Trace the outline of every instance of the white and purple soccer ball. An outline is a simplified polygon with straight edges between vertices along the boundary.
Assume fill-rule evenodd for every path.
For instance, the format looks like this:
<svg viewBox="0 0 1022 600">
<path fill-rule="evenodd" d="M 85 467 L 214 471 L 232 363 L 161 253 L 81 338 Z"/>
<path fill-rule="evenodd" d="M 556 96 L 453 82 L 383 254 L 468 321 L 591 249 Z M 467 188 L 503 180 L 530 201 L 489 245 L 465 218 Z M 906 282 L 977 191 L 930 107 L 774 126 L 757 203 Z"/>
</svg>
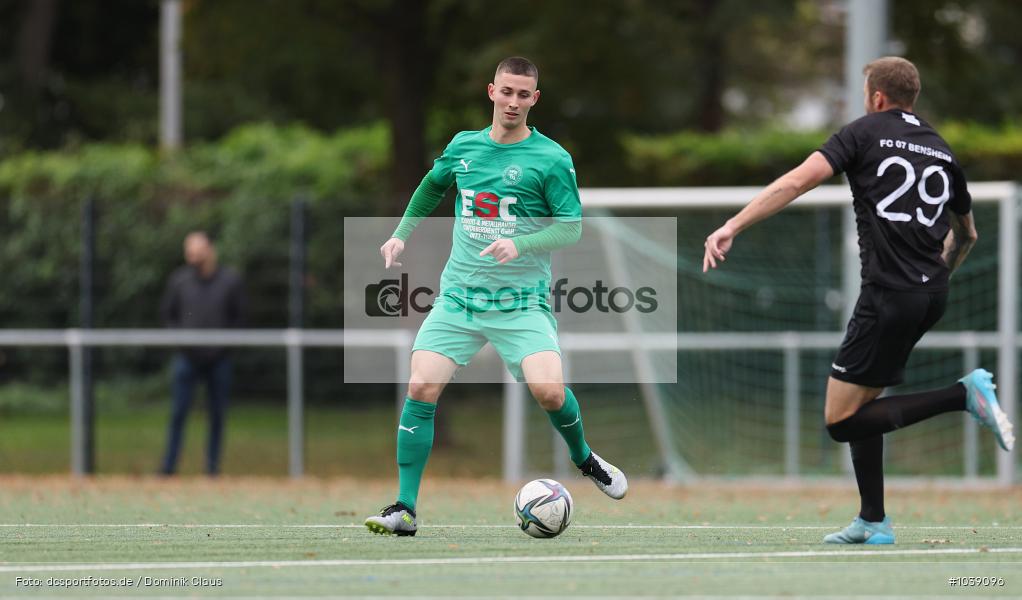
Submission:
<svg viewBox="0 0 1022 600">
<path fill-rule="evenodd" d="M 573 513 L 573 500 L 567 489 L 557 481 L 550 479 L 538 479 L 525 484 L 516 496 L 514 508 L 517 524 L 522 531 L 535 538 L 552 538 L 563 532 L 570 524 Z"/>
</svg>

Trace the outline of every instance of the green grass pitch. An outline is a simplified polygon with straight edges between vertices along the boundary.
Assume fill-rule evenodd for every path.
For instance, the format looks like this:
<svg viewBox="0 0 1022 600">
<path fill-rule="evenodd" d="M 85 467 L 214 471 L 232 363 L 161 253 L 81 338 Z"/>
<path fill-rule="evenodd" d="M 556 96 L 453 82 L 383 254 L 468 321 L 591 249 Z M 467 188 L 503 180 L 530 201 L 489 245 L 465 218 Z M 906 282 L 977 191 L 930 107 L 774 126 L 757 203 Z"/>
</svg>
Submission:
<svg viewBox="0 0 1022 600">
<path fill-rule="evenodd" d="M 514 528 L 511 505 L 516 488 L 493 480 L 428 479 L 419 500 L 420 530 L 414 539 L 371 536 L 360 522 L 392 499 L 393 483 L 385 480 L 311 479 L 296 482 L 277 478 L 170 479 L 115 477 L 80 480 L 66 478 L 5 476 L 0 483 L 0 598 L 86 597 L 441 596 L 445 597 L 598 596 L 818 596 L 1022 597 L 1022 490 L 899 488 L 889 492 L 888 510 L 895 522 L 898 545 L 885 547 L 837 547 L 820 544 L 822 535 L 849 522 L 856 509 L 855 483 L 825 487 L 721 483 L 673 488 L 650 482 L 636 482 L 623 502 L 611 501 L 582 479 L 565 480 L 576 501 L 573 525 L 557 539 L 536 541 Z M 949 578 L 989 578 L 986 586 L 949 585 Z M 102 580 L 134 583 L 121 587 L 96 586 Z"/>
</svg>

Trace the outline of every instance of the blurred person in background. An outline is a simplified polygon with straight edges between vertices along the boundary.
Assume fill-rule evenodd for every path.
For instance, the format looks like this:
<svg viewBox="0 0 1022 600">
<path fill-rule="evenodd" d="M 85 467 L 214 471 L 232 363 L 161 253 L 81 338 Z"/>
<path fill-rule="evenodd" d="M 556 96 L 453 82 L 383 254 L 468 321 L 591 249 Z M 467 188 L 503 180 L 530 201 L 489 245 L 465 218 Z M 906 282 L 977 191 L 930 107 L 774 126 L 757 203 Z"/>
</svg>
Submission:
<svg viewBox="0 0 1022 600">
<path fill-rule="evenodd" d="M 170 277 L 161 302 L 160 313 L 166 327 L 184 329 L 225 329 L 241 326 L 245 302 L 241 278 L 235 270 L 219 265 L 215 246 L 208 232 L 194 231 L 187 235 L 184 242 L 185 265 L 177 269 Z M 206 474 L 213 476 L 218 475 L 224 427 L 232 375 L 232 367 L 227 349 L 220 347 L 203 346 L 183 348 L 175 355 L 172 367 L 172 406 L 167 447 L 159 471 L 163 475 L 175 474 L 186 421 L 196 384 L 201 381 L 206 384 L 209 414 L 209 426 L 206 459 Z"/>
</svg>

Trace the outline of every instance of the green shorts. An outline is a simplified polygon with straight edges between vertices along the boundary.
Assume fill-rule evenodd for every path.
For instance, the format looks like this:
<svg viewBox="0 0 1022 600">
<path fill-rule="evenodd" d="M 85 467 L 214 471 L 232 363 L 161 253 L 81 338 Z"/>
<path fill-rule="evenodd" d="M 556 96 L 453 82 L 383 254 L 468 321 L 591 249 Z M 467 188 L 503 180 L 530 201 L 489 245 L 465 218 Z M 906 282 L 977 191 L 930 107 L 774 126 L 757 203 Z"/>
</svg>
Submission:
<svg viewBox="0 0 1022 600">
<path fill-rule="evenodd" d="M 557 323 L 548 307 L 537 306 L 505 312 L 497 309 L 478 311 L 468 310 L 458 301 L 448 296 L 438 296 L 432 309 L 419 330 L 412 350 L 428 350 L 446 356 L 461 366 L 465 366 L 486 342 L 490 342 L 514 377 L 519 381 L 524 380 L 520 362 L 527 356 L 544 351 L 560 352 L 557 337 Z"/>
</svg>

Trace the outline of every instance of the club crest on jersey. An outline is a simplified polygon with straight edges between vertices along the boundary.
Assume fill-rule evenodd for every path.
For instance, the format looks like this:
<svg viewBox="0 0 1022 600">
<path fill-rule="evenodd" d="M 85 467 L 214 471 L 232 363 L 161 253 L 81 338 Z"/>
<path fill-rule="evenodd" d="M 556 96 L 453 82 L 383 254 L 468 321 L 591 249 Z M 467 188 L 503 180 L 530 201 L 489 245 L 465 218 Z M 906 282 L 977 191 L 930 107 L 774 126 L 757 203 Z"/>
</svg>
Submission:
<svg viewBox="0 0 1022 600">
<path fill-rule="evenodd" d="M 516 185 L 522 179 L 524 172 L 520 166 L 512 164 L 505 168 L 502 176 L 502 180 L 505 185 Z"/>
</svg>

